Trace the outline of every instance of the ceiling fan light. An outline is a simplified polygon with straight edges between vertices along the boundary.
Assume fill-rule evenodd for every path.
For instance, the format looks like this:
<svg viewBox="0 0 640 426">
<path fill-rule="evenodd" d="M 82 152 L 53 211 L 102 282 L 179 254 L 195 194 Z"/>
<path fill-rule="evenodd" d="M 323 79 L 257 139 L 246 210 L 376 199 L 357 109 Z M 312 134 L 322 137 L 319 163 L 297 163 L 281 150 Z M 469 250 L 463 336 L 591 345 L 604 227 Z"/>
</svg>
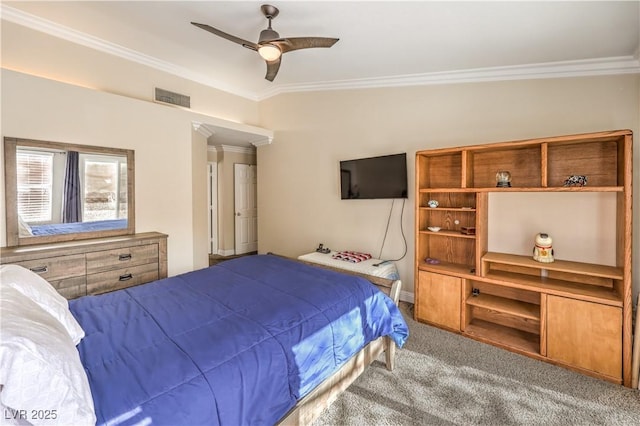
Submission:
<svg viewBox="0 0 640 426">
<path fill-rule="evenodd" d="M 281 55 L 281 51 L 277 45 L 267 43 L 262 45 L 257 49 L 261 57 L 267 61 L 273 61 L 278 59 Z"/>
</svg>

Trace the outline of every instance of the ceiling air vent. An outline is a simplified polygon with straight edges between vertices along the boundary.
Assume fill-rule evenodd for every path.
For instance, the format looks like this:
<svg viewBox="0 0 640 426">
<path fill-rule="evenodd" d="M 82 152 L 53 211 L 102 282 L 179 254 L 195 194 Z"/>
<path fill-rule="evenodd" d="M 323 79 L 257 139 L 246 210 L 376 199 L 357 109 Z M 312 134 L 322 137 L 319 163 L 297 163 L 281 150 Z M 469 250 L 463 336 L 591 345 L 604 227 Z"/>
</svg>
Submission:
<svg viewBox="0 0 640 426">
<path fill-rule="evenodd" d="M 157 102 L 179 106 L 187 108 L 190 108 L 190 97 L 188 96 L 158 88 L 155 88 L 155 101 Z"/>
</svg>

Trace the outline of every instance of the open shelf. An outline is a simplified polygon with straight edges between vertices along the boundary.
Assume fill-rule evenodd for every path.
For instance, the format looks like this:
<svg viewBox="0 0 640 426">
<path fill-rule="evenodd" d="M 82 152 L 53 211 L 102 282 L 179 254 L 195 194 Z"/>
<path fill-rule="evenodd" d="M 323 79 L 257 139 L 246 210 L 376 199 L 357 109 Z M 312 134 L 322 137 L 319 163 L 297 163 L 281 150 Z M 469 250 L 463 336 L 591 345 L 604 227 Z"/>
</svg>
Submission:
<svg viewBox="0 0 640 426">
<path fill-rule="evenodd" d="M 530 145 L 510 145 L 497 148 L 489 147 L 469 151 L 469 155 L 472 160 L 472 188 L 496 187 L 496 172 L 501 171 L 509 171 L 512 177 L 511 184 L 515 188 L 538 187 L 542 186 L 541 163 L 541 147 L 537 144 Z"/>
<path fill-rule="evenodd" d="M 476 273 L 471 271 L 476 271 L 472 265 L 462 264 L 447 262 L 441 262 L 438 264 L 432 264 L 428 263 L 423 259 L 418 260 L 418 269 L 421 270 L 440 273 L 448 274 L 452 274 L 461 276 L 468 275 L 473 275 Z"/>
<path fill-rule="evenodd" d="M 538 354 L 540 353 L 540 339 L 539 335 L 523 331 L 493 323 L 477 319 L 473 319 L 466 327 L 464 332 L 469 335 L 488 340 L 495 343 L 521 351 Z"/>
<path fill-rule="evenodd" d="M 503 271 L 498 271 L 483 275 L 485 278 L 493 280 L 503 285 L 526 289 L 529 290 L 543 292 L 547 294 L 557 295 L 619 307 L 623 305 L 622 296 L 618 294 L 614 290 L 596 286 L 590 286 L 568 281 L 559 280 L 546 277 L 537 277 Z"/>
<path fill-rule="evenodd" d="M 419 187 L 435 187 L 452 188 L 461 187 L 462 154 L 459 152 L 453 152 L 449 153 L 439 153 L 435 155 L 425 155 L 418 157 L 419 167 L 427 172 L 420 175 Z"/>
<path fill-rule="evenodd" d="M 536 261 L 531 257 L 504 253 L 488 252 L 482 258 L 483 264 L 502 264 L 551 271 L 556 271 L 571 274 L 593 276 L 619 280 L 623 280 L 623 268 L 571 261 L 556 260 L 550 263 L 544 263 Z M 484 269 L 489 270 L 490 268 Z"/>
<path fill-rule="evenodd" d="M 475 239 L 477 235 L 469 235 L 460 233 L 460 231 L 442 229 L 442 230 L 436 232 L 428 230 L 424 230 L 418 231 L 422 234 L 428 234 L 436 236 L 460 238 Z"/>
<path fill-rule="evenodd" d="M 575 143 L 548 144 L 548 186 L 562 186 L 566 178 L 571 175 L 586 175 L 588 179 L 586 184 L 598 187 L 617 186 L 623 184 L 618 182 L 618 143 L 613 140 L 608 141 L 594 141 Z"/>
<path fill-rule="evenodd" d="M 471 212 L 475 212 L 476 210 L 475 208 L 465 207 L 434 207 L 436 208 L 428 207 L 419 207 L 421 211 L 450 211 Z"/>
<path fill-rule="evenodd" d="M 539 305 L 524 302 L 516 300 L 485 294 L 480 294 L 476 296 L 471 296 L 466 299 L 466 304 L 522 318 L 538 321 L 540 321 L 540 309 Z"/>
</svg>

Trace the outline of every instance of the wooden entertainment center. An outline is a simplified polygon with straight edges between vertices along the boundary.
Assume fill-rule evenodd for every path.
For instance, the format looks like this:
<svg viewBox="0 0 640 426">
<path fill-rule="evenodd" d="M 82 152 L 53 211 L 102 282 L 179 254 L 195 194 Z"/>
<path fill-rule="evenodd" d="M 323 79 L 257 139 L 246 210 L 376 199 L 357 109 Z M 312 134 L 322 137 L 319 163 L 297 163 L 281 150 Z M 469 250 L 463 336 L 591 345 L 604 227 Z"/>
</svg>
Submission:
<svg viewBox="0 0 640 426">
<path fill-rule="evenodd" d="M 415 319 L 445 329 L 522 354 L 627 386 L 632 385 L 632 292 L 631 269 L 632 243 L 632 132 L 628 130 L 612 131 L 422 151 L 416 152 Z M 616 193 L 615 234 L 608 236 L 615 245 L 615 266 L 555 259 L 552 263 L 543 263 L 523 254 L 489 252 L 489 194 L 495 192 L 513 193 L 568 192 L 589 192 Z M 510 170 L 513 186 L 496 187 L 496 172 Z M 565 186 L 565 179 L 578 174 L 588 177 L 586 186 Z M 566 221 L 574 220 L 576 211 L 567 212 Z M 429 206 L 430 200 L 438 200 L 437 207 Z"/>
</svg>

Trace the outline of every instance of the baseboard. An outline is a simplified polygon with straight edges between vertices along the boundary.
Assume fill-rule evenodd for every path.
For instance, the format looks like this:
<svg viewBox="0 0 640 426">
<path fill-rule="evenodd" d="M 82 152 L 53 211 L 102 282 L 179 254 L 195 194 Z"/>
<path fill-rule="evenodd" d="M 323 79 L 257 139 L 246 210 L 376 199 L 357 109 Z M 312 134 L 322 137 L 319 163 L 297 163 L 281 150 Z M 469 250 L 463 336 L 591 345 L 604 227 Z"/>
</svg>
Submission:
<svg viewBox="0 0 640 426">
<path fill-rule="evenodd" d="M 409 303 L 413 304 L 414 302 L 414 293 L 406 291 L 401 291 L 400 294 L 400 298 L 399 296 L 400 301 L 408 302 Z"/>
<path fill-rule="evenodd" d="M 217 253 L 218 255 L 223 256 L 230 256 L 235 255 L 235 249 L 229 249 L 225 250 L 219 249 Z"/>
</svg>

